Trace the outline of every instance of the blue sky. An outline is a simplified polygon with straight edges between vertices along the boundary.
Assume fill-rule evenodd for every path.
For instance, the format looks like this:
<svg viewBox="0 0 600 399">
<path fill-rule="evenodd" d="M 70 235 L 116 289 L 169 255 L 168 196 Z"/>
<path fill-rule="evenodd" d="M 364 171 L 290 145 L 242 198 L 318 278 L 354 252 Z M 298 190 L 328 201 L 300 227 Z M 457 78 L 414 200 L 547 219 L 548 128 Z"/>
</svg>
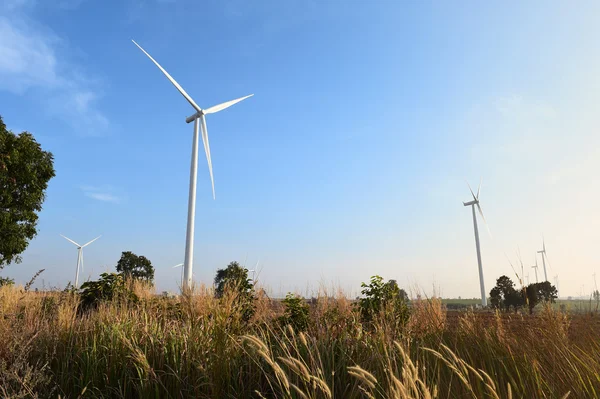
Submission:
<svg viewBox="0 0 600 399">
<path fill-rule="evenodd" d="M 57 175 L 51 182 L 39 225 L 40 232 L 23 256 L 23 264 L 7 267 L 2 273 L 24 283 L 41 267 L 45 286 L 64 286 L 74 275 L 76 251 L 59 233 L 85 243 L 101 233 L 103 237 L 85 250 L 85 278 L 113 268 L 122 251 L 130 250 L 153 260 L 159 290 L 176 290 L 180 274 L 169 267 L 183 261 L 192 129 L 184 120 L 194 111 L 160 72 L 131 42 L 133 38 L 172 74 L 202 108 L 254 92 L 252 98 L 208 118 L 217 199 L 213 202 L 205 159 L 200 158 L 194 268 L 198 280 L 210 284 L 216 270 L 234 259 L 252 266 L 260 259 L 261 280 L 274 294 L 292 290 L 307 294 L 322 286 L 339 287 L 353 296 L 373 273 L 398 280 L 403 287 L 441 290 L 443 296 L 477 297 L 479 291 L 471 215 L 461 202 L 470 199 L 465 179 L 475 186 L 483 176 L 482 203 L 493 237 L 481 226 L 482 250 L 487 292 L 500 274 L 513 274 L 504 252 L 516 263 L 518 247 L 533 282 L 532 264 L 544 233 L 550 262 L 549 276 L 559 275 L 561 295 L 575 295 L 591 289 L 598 259 L 594 247 L 600 212 L 595 204 L 600 188 L 595 172 L 600 167 L 597 106 L 599 102 L 597 4 L 580 2 L 576 9 L 563 2 L 491 3 L 291 1 L 287 2 L 125 0 L 121 1 L 65 0 L 60 1 L 6 0 L 0 7 L 0 113 L 12 131 L 28 130 L 54 155 Z"/>
</svg>

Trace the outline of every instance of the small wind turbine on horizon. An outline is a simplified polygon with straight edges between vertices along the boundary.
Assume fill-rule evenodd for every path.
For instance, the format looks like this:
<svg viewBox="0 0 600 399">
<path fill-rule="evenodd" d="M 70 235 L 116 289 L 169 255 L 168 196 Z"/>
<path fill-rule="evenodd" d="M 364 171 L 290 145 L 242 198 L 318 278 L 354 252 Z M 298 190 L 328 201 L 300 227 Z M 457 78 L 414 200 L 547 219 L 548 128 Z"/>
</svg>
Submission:
<svg viewBox="0 0 600 399">
<path fill-rule="evenodd" d="M 77 261 L 75 281 L 74 287 L 78 289 L 78 282 L 79 276 L 80 266 L 81 264 L 81 269 L 83 272 L 83 248 L 89 245 L 102 236 L 99 236 L 90 241 L 83 245 L 81 245 L 69 238 L 61 234 L 59 235 L 78 247 L 78 254 Z"/>
<path fill-rule="evenodd" d="M 537 257 L 536 255 L 535 264 L 535 265 L 531 267 L 535 270 L 536 282 L 536 283 L 540 282 L 538 280 L 537 268 L 538 269 Z"/>
<path fill-rule="evenodd" d="M 545 260 L 546 256 L 545 240 L 543 238 L 543 249 L 539 251 L 536 252 L 539 253 L 540 253 L 542 257 L 544 274 L 545 281 L 549 281 L 547 277 L 546 264 Z"/>
<path fill-rule="evenodd" d="M 480 204 L 479 198 L 481 185 L 481 180 L 477 191 L 477 195 L 474 194 L 469 184 L 467 184 L 474 200 L 467 202 L 463 202 L 463 206 L 471 206 L 472 208 L 473 221 L 476 246 L 476 250 L 478 263 L 481 297 L 482 306 L 485 307 L 487 306 L 487 299 L 485 290 L 483 270 L 481 257 L 479 236 L 475 206 L 477 206 L 478 211 L 481 216 L 482 220 L 486 223 Z"/>
<path fill-rule="evenodd" d="M 255 284 L 255 276 L 257 268 L 259 264 L 260 260 L 257 260 L 257 262 L 254 268 L 255 269 L 248 270 L 248 272 L 252 272 L 252 283 Z"/>
<path fill-rule="evenodd" d="M 205 115 L 215 113 L 223 110 L 254 95 L 252 94 L 205 109 L 200 108 L 188 94 L 171 76 L 166 70 L 139 45 L 133 40 L 132 42 L 156 65 L 196 111 L 197 112 L 185 119 L 187 123 L 194 122 L 194 131 L 192 149 L 188 206 L 188 215 L 186 235 L 186 244 L 184 264 L 184 283 L 181 288 L 188 291 L 192 285 L 192 278 L 193 274 L 192 270 L 193 262 L 195 209 L 196 199 L 196 189 L 198 162 L 198 144 L 199 128 L 202 132 L 202 139 L 207 160 L 211 181 L 213 196 L 215 200 L 215 195 L 214 182 L 211 157 Z"/>
<path fill-rule="evenodd" d="M 595 291 L 598 291 L 598 288 L 596 280 L 596 273 L 594 272 L 592 276 L 593 276 L 594 283 L 595 289 Z"/>
</svg>

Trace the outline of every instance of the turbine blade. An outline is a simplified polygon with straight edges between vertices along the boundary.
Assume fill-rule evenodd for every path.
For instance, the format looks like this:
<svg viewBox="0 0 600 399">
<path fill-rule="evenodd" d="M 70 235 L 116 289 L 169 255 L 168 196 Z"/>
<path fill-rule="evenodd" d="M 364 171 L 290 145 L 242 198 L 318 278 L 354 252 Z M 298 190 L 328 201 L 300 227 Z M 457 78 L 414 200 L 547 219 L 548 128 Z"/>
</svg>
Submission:
<svg viewBox="0 0 600 399">
<path fill-rule="evenodd" d="M 174 266 L 171 267 L 173 268 L 177 268 L 183 266 L 183 263 L 179 263 L 181 264 L 178 264 Z"/>
<path fill-rule="evenodd" d="M 482 183 L 482 178 L 480 178 L 480 181 L 477 192 L 477 199 L 479 198 L 480 194 L 480 190 Z"/>
<path fill-rule="evenodd" d="M 544 254 L 546 252 L 545 245 L 545 240 L 543 236 L 543 248 Z"/>
<path fill-rule="evenodd" d="M 78 247 L 82 247 L 79 244 L 67 237 L 61 234 L 59 234 L 59 235 L 72 243 Z"/>
<path fill-rule="evenodd" d="M 175 80 L 155 59 L 151 56 L 138 44 L 133 40 L 131 41 L 159 68 L 170 81 L 184 97 L 198 112 L 202 112 L 202 110 L 194 101 L 188 94 Z"/>
<path fill-rule="evenodd" d="M 205 116 L 203 115 L 200 117 L 201 125 L 202 138 L 204 146 L 210 174 L 212 189 L 213 195 L 213 199 L 215 199 L 215 192 L 212 165 L 209 142 Z"/>
<path fill-rule="evenodd" d="M 83 256 L 83 252 L 81 248 L 80 251 L 80 261 L 81 269 L 81 273 L 83 273 L 84 267 Z"/>
<path fill-rule="evenodd" d="M 474 193 L 472 189 L 471 188 L 470 184 L 467 181 L 467 184 L 472 195 L 474 200 L 477 201 L 477 198 Z"/>
<path fill-rule="evenodd" d="M 479 202 L 477 202 L 476 205 L 478 209 L 478 211 L 483 221 L 487 231 L 490 237 L 493 238 L 493 237 L 490 230 L 486 220 Z"/>
<path fill-rule="evenodd" d="M 101 237 L 102 236 L 99 236 L 95 238 L 82 246 L 82 248 L 87 246 L 95 241 Z"/>
<path fill-rule="evenodd" d="M 211 107 L 204 110 L 204 114 L 209 114 L 218 112 L 227 108 L 241 101 L 253 96 L 253 94 L 251 94 L 237 99 L 222 103 Z"/>
</svg>

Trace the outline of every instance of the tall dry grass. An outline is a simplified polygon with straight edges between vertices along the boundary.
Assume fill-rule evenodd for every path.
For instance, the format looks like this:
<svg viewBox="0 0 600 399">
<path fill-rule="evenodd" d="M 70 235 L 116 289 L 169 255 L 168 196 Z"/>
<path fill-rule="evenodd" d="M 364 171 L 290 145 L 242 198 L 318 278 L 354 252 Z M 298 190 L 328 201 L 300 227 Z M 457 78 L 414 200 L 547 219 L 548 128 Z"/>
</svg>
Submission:
<svg viewBox="0 0 600 399">
<path fill-rule="evenodd" d="M 568 394 L 574 398 L 591 398 L 600 396 L 600 322 L 596 315 L 568 315 L 547 307 L 534 316 L 497 314 L 486 312 L 447 312 L 438 299 L 414 300 L 409 321 L 401 327 L 382 319 L 372 328 L 364 328 L 351 302 L 340 292 L 320 294 L 311 305 L 309 330 L 301 333 L 276 322 L 283 311 L 281 304 L 259 293 L 255 313 L 248 322 L 237 311 L 233 292 L 217 300 L 211 288 L 198 287 L 193 295 L 170 299 L 155 296 L 149 287 L 135 286 L 138 302 L 115 301 L 101 304 L 97 310 L 81 313 L 76 295 L 60 292 L 32 293 L 17 287 L 0 287 L 0 397 L 199 398 L 478 398 L 561 398 Z"/>
</svg>

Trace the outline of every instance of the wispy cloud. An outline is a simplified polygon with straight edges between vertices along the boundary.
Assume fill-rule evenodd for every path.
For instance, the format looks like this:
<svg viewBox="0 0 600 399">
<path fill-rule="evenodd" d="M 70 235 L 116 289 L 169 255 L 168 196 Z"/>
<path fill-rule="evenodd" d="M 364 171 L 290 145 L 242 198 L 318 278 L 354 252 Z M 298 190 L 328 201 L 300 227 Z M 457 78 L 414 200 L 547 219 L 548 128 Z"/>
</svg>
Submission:
<svg viewBox="0 0 600 399">
<path fill-rule="evenodd" d="M 97 101 L 101 94 L 94 88 L 94 80 L 81 71 L 81 67 L 68 61 L 68 47 L 63 39 L 42 23 L 30 17 L 37 5 L 34 0 L 10 0 L 0 6 L 0 69 L 0 90 L 8 91 L 18 95 L 36 95 L 45 111 L 66 121 L 79 130 L 98 134 L 109 126 L 109 121 L 97 108 Z M 78 0 L 64 0 L 55 4 L 57 8 L 74 8 L 82 2 Z"/>
<path fill-rule="evenodd" d="M 115 189 L 111 186 L 107 185 L 99 186 L 95 186 L 86 185 L 79 187 L 83 192 L 85 196 L 96 200 L 105 202 L 118 203 L 122 202 L 123 198 L 115 194 Z"/>
</svg>

